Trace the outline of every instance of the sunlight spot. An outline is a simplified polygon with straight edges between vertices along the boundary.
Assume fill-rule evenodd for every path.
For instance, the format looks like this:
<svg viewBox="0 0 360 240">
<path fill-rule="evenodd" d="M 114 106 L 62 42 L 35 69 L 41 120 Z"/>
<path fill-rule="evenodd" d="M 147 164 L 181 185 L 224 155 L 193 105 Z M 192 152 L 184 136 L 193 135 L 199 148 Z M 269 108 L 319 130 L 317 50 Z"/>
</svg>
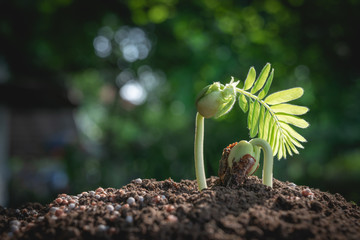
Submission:
<svg viewBox="0 0 360 240">
<path fill-rule="evenodd" d="M 137 82 L 133 80 L 129 81 L 120 89 L 120 96 L 125 100 L 135 105 L 140 105 L 145 102 L 147 95 L 146 91 L 145 90 L 142 85 Z"/>
<path fill-rule="evenodd" d="M 100 57 L 104 58 L 110 55 L 111 53 L 112 48 L 111 43 L 109 39 L 103 36 L 98 36 L 94 39 L 93 44 L 93 45 L 95 49 L 96 54 Z"/>
</svg>

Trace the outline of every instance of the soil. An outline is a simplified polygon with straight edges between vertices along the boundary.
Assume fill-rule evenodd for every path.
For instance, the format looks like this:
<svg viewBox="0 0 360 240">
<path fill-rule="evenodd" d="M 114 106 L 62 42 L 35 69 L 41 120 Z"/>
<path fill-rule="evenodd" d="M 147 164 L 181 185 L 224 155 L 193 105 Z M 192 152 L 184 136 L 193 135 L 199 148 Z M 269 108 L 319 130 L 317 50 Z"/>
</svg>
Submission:
<svg viewBox="0 0 360 240">
<path fill-rule="evenodd" d="M 275 179 L 273 189 L 261 184 L 261 180 L 253 176 L 245 180 L 243 185 L 235 187 L 224 187 L 217 184 L 220 178 L 212 177 L 208 179 L 208 188 L 200 192 L 197 189 L 196 181 L 184 180 L 178 183 L 168 179 L 164 181 L 158 181 L 151 179 L 137 179 L 120 189 L 109 188 L 105 189 L 101 188 L 73 196 L 61 194 L 52 202 L 44 206 L 36 203 L 30 203 L 18 209 L 8 209 L 0 207 L 0 239 L 302 239 L 360 239 L 360 207 L 353 203 L 348 202 L 339 194 L 332 194 L 303 186 L 298 186 L 293 183 L 279 181 Z"/>
</svg>

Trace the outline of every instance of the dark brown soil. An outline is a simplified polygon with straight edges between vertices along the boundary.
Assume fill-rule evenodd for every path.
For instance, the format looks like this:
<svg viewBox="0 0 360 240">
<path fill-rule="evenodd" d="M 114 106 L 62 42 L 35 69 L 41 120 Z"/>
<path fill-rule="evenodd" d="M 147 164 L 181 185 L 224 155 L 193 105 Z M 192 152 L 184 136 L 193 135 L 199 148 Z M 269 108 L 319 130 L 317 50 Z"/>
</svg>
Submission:
<svg viewBox="0 0 360 240">
<path fill-rule="evenodd" d="M 148 180 L 135 180 L 120 189 L 106 188 L 82 193 L 76 196 L 62 194 L 50 204 L 45 206 L 33 203 L 18 209 L 7 209 L 0 207 L 0 239 L 160 239 L 318 239 L 360 239 L 360 207 L 347 201 L 339 194 L 334 195 L 314 189 L 308 189 L 304 186 L 297 186 L 292 183 L 275 180 L 273 189 L 267 187 L 256 177 L 249 177 L 244 184 L 236 189 L 219 186 L 215 184 L 218 178 L 213 177 L 208 180 L 209 188 L 199 192 L 196 185 L 196 181 L 184 180 L 179 183 L 169 180 L 162 181 Z"/>
</svg>

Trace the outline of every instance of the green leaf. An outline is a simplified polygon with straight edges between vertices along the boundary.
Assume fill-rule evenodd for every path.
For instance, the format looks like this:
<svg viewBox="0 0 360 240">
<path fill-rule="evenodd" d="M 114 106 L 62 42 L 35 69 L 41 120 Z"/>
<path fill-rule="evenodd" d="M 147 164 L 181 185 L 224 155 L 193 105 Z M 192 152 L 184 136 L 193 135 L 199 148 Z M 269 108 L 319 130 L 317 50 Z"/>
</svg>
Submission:
<svg viewBox="0 0 360 240">
<path fill-rule="evenodd" d="M 260 105 L 258 101 L 255 101 L 254 104 L 254 109 L 252 115 L 253 115 L 252 118 L 250 132 L 250 137 L 253 138 L 255 137 L 258 132 L 258 126 L 260 111 Z"/>
<path fill-rule="evenodd" d="M 269 90 L 273 79 L 274 74 L 274 70 L 273 68 L 268 79 L 266 82 L 266 83 L 263 89 L 259 94 L 259 96 L 258 94 L 259 99 L 263 99 L 267 94 Z"/>
<path fill-rule="evenodd" d="M 283 113 L 295 115 L 302 115 L 308 112 L 309 109 L 307 107 L 295 105 L 289 104 L 279 104 L 271 106 L 272 111 L 276 113 Z"/>
<path fill-rule="evenodd" d="M 251 100 L 250 101 L 249 105 L 248 120 L 248 129 L 251 130 L 253 117 L 254 110 L 255 106 L 255 102 Z"/>
<path fill-rule="evenodd" d="M 309 125 L 309 123 L 303 119 L 301 119 L 301 118 L 286 114 L 276 114 L 277 117 L 279 121 L 291 124 L 297 127 L 302 128 L 307 128 Z"/>
<path fill-rule="evenodd" d="M 251 67 L 249 70 L 247 77 L 244 84 L 244 90 L 247 90 L 251 88 L 252 87 L 255 80 L 256 75 L 256 71 L 255 71 L 254 67 Z"/>
<path fill-rule="evenodd" d="M 248 102 L 246 96 L 242 94 L 240 94 L 238 100 L 239 105 L 243 112 L 246 113 L 248 110 Z"/>
<path fill-rule="evenodd" d="M 263 138 L 265 140 L 269 142 L 268 136 L 270 135 L 271 129 L 271 119 L 270 121 L 271 117 L 271 114 L 267 111 L 265 114 L 264 122 L 263 133 L 262 139 Z"/>
<path fill-rule="evenodd" d="M 248 124 L 248 129 L 250 129 L 252 124 L 252 119 L 254 107 L 254 103 L 250 98 L 249 100 L 249 106 L 248 117 L 247 126 Z"/>
<path fill-rule="evenodd" d="M 251 93 L 253 94 L 259 91 L 264 85 L 269 74 L 271 67 L 270 63 L 267 63 L 262 70 L 259 75 L 255 83 L 253 88 L 251 89 Z"/>
<path fill-rule="evenodd" d="M 303 95 L 304 90 L 302 88 L 298 87 L 294 88 L 292 88 L 290 89 L 277 92 L 274 93 L 270 95 L 265 99 L 265 103 L 272 105 L 288 102 L 299 98 Z"/>
<path fill-rule="evenodd" d="M 219 109 L 215 116 L 213 117 L 218 118 L 226 114 L 231 110 L 234 105 L 236 101 L 236 98 L 234 97 L 232 97 L 229 101 L 220 108 Z"/>
<path fill-rule="evenodd" d="M 298 133 L 290 126 L 286 123 L 280 122 L 280 126 L 287 132 L 288 132 L 289 135 L 301 142 L 307 142 L 305 138 Z"/>
<path fill-rule="evenodd" d="M 259 134 L 259 138 L 263 138 L 264 128 L 265 112 L 266 110 L 264 106 L 262 105 L 260 110 L 259 121 L 259 130 L 258 128 Z"/>
</svg>

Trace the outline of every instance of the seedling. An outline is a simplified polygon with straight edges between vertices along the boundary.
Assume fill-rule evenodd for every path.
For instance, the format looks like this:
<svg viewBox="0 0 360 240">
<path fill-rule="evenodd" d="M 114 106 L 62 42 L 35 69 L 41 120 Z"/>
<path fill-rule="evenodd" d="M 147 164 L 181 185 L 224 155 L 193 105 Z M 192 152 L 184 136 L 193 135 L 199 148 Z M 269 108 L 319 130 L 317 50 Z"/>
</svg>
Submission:
<svg viewBox="0 0 360 240">
<path fill-rule="evenodd" d="M 233 178 L 241 182 L 243 181 L 243 177 L 253 174 L 259 166 L 260 158 L 260 148 L 264 153 L 264 161 L 262 181 L 266 185 L 272 187 L 273 156 L 277 156 L 278 160 L 294 153 L 299 154 L 297 148 L 304 148 L 300 142 L 306 142 L 306 139 L 294 130 L 290 125 L 302 128 L 307 128 L 309 123 L 297 116 L 305 114 L 309 110 L 307 107 L 290 104 L 288 102 L 300 98 L 303 94 L 303 89 L 298 87 L 276 92 L 267 96 L 269 90 L 274 76 L 274 69 L 271 69 L 271 65 L 267 63 L 262 70 L 257 78 L 255 69 L 251 67 L 242 88 L 237 87 L 241 81 L 236 81 L 233 77 L 229 83 L 224 85 L 219 82 L 216 82 L 204 88 L 200 93 L 196 101 L 197 112 L 196 116 L 195 137 L 194 151 L 196 176 L 199 190 L 207 188 L 204 166 L 203 152 L 204 130 L 204 118 L 218 118 L 228 113 L 233 107 L 237 99 L 239 106 L 245 114 L 248 112 L 247 124 L 251 138 L 258 137 L 249 141 L 241 141 L 228 146 L 224 151 L 220 161 L 219 174 L 221 183 L 227 184 Z"/>
</svg>

